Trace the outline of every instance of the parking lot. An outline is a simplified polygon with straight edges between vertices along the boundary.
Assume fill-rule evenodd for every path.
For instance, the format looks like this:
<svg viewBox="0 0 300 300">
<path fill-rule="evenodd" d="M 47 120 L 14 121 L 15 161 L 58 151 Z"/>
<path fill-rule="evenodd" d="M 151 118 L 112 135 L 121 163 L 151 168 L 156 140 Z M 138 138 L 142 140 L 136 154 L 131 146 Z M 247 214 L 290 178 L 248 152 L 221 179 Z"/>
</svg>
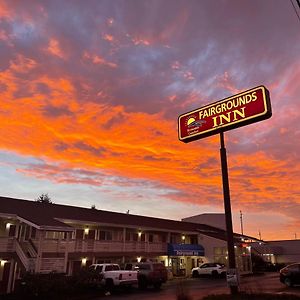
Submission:
<svg viewBox="0 0 300 300">
<path fill-rule="evenodd" d="M 142 291 L 134 287 L 130 290 L 123 291 L 121 290 L 106 296 L 101 295 L 93 300 L 95 300 L 104 297 L 113 300 L 113 299 L 148 300 L 152 299 L 159 300 L 175 300 L 179 290 L 184 290 L 185 293 L 190 296 L 190 300 L 199 300 L 203 297 L 212 294 L 221 294 L 230 292 L 225 279 L 202 278 L 187 278 L 183 279 L 177 278 L 169 281 L 162 286 L 161 290 L 157 290 L 150 288 L 144 291 Z M 289 288 L 279 282 L 279 273 L 267 273 L 263 274 L 244 277 L 241 277 L 240 284 L 240 291 L 252 293 L 277 293 L 275 294 L 288 293 L 300 295 L 300 286 L 298 287 Z"/>
</svg>

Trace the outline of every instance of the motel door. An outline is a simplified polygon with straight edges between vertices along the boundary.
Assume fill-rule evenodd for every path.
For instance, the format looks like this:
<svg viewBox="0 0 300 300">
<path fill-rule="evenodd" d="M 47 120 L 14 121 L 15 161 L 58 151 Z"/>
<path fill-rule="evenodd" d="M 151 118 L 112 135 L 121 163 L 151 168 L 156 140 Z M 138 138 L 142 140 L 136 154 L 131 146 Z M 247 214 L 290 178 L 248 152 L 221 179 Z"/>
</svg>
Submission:
<svg viewBox="0 0 300 300">
<path fill-rule="evenodd" d="M 0 294 L 8 292 L 7 291 L 9 278 L 9 274 L 11 262 L 8 262 L 3 265 L 3 270 L 1 270 L 2 272 L 1 277 L 2 277 L 0 281 Z"/>
<path fill-rule="evenodd" d="M 173 275 L 177 276 L 180 275 L 180 258 L 178 257 L 174 257 L 176 258 L 171 258 L 171 266 Z"/>
</svg>

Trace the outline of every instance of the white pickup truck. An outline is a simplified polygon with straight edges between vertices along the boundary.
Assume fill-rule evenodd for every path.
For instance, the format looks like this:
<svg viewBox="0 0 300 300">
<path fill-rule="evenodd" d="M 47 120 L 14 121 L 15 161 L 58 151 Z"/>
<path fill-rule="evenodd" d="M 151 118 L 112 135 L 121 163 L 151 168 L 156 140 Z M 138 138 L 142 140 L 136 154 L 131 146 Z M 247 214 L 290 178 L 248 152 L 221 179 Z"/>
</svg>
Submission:
<svg viewBox="0 0 300 300">
<path fill-rule="evenodd" d="M 138 279 L 137 277 L 138 273 L 137 271 L 133 271 L 121 270 L 118 264 L 104 263 L 102 264 L 92 264 L 89 268 L 89 270 L 97 273 L 97 274 L 101 275 L 101 285 L 104 285 L 107 289 L 111 290 L 113 287 L 122 286 L 131 286 L 138 283 Z"/>
</svg>

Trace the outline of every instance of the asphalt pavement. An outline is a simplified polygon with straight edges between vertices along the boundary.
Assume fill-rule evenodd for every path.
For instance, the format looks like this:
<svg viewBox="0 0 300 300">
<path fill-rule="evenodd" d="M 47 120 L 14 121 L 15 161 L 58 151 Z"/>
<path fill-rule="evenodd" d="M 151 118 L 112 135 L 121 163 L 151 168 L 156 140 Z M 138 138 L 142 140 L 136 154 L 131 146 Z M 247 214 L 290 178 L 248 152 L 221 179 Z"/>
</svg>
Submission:
<svg viewBox="0 0 300 300">
<path fill-rule="evenodd" d="M 142 291 L 135 287 L 129 290 L 120 290 L 116 291 L 110 295 L 100 295 L 92 300 L 99 300 L 105 298 L 112 300 L 130 299 L 131 300 L 176 300 L 178 292 L 183 292 L 189 296 L 188 300 L 200 300 L 205 296 L 215 294 L 229 294 L 230 290 L 227 284 L 226 279 L 222 278 L 214 279 L 216 278 L 174 278 L 163 285 L 160 290 L 156 290 L 150 287 L 146 290 Z M 283 293 L 296 294 L 300 296 L 300 286 L 298 287 L 288 288 L 279 281 L 279 273 L 266 273 L 264 274 L 259 274 L 241 277 L 240 280 L 239 290 L 242 292 L 255 293 L 270 293 L 281 294 Z"/>
</svg>

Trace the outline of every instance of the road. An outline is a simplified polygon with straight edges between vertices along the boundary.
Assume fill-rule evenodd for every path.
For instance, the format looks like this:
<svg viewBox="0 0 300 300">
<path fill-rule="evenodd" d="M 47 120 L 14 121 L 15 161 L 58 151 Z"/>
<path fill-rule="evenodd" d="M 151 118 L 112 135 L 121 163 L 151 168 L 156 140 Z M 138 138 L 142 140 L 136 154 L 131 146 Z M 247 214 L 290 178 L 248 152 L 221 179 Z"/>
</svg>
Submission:
<svg viewBox="0 0 300 300">
<path fill-rule="evenodd" d="M 227 294 L 230 292 L 225 279 L 199 278 L 189 278 L 185 279 L 172 279 L 162 286 L 161 290 L 157 291 L 149 287 L 146 291 L 141 291 L 135 288 L 129 291 L 118 291 L 108 296 L 100 296 L 94 299 L 95 300 L 103 299 L 103 297 L 112 300 L 119 300 L 123 299 L 132 300 L 176 300 L 176 295 L 179 290 L 184 290 L 186 294 L 190 296 L 189 300 L 200 300 L 205 296 L 213 294 Z M 243 277 L 241 278 L 239 290 L 244 292 L 259 293 L 263 292 L 268 293 L 290 293 L 300 295 L 300 287 L 289 288 L 279 282 L 279 277 L 278 273 L 267 273 L 262 275 Z"/>
</svg>

